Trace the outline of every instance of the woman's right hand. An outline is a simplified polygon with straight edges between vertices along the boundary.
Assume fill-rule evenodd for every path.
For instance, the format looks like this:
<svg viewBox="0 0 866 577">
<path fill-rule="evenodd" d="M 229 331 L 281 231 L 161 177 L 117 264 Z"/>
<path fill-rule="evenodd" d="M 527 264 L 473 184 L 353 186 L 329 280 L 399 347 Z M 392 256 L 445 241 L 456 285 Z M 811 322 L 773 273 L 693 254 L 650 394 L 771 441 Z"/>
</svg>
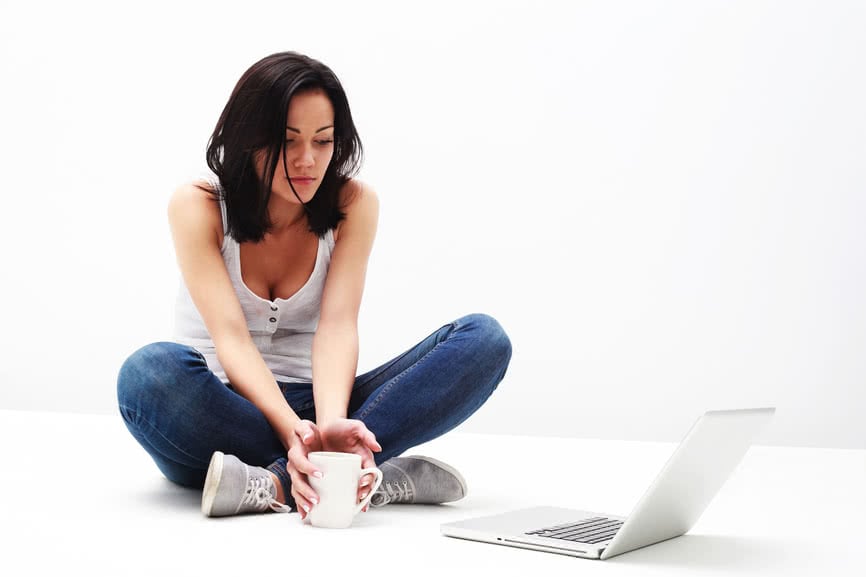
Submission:
<svg viewBox="0 0 866 577">
<path fill-rule="evenodd" d="M 322 450 L 322 444 L 320 432 L 316 424 L 308 420 L 301 420 L 296 423 L 290 443 L 287 468 L 292 483 L 291 494 L 296 503 L 297 509 L 303 522 L 313 505 L 318 504 L 318 496 L 308 482 L 308 476 L 321 477 L 321 473 L 308 458 L 308 453 Z"/>
</svg>

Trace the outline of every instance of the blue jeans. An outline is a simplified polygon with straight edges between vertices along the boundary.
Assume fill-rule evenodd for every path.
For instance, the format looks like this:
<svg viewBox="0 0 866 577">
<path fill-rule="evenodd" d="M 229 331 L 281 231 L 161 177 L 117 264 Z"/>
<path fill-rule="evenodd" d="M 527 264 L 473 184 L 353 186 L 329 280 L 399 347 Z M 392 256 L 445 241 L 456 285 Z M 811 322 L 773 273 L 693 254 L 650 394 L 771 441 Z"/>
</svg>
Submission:
<svg viewBox="0 0 866 577">
<path fill-rule="evenodd" d="M 267 468 L 280 479 L 288 504 L 293 507 L 285 448 L 259 409 L 217 378 L 196 349 L 180 344 L 160 341 L 137 350 L 125 361 L 118 375 L 117 390 L 120 412 L 129 431 L 150 455 L 167 479 L 184 486 L 202 488 L 211 456 L 217 450 L 234 455 L 246 463 Z M 374 454 L 378 465 L 412 447 L 434 439 L 462 423 L 484 403 L 503 378 L 511 357 L 511 342 L 495 318 L 472 313 L 440 328 L 414 347 L 385 364 L 355 379 L 348 407 L 349 418 L 361 420 L 373 432 L 384 451 Z M 301 419 L 316 420 L 311 383 L 278 383 L 286 400 Z"/>
</svg>

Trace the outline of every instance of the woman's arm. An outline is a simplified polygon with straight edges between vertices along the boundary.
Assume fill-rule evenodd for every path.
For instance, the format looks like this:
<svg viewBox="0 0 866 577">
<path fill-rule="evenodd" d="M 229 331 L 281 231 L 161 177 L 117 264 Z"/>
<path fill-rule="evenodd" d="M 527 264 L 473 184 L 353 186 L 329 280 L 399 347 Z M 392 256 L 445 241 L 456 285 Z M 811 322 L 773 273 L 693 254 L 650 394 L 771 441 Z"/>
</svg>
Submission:
<svg viewBox="0 0 866 577">
<path fill-rule="evenodd" d="M 377 228 L 379 203 L 375 191 L 355 180 L 348 182 L 344 187 L 349 203 L 345 208 L 346 218 L 340 223 L 339 231 L 323 293 L 319 324 L 312 345 L 313 390 L 318 426 L 324 428 L 338 419 L 347 417 L 348 404 L 356 373 L 359 348 L 357 322 L 368 262 Z"/>
<path fill-rule="evenodd" d="M 251 338 L 242 310 L 220 252 L 222 240 L 222 223 L 220 207 L 207 192 L 192 184 L 178 187 L 169 203 L 168 214 L 178 263 L 187 288 L 215 345 L 217 356 L 235 390 L 260 409 L 288 450 L 295 439 L 294 430 L 299 419 L 285 400 L 273 376 Z"/>
</svg>

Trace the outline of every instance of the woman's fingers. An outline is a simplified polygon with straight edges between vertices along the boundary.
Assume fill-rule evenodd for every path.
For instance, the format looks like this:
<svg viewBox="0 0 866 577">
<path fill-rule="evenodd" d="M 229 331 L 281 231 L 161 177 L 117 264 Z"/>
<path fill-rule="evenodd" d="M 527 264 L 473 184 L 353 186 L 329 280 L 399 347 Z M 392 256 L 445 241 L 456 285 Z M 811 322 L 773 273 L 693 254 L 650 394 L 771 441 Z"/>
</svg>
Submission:
<svg viewBox="0 0 866 577">
<path fill-rule="evenodd" d="M 358 420 L 353 420 L 354 432 L 359 440 L 368 448 L 376 452 L 380 452 L 382 448 L 377 441 L 374 433 L 368 429 L 362 421 Z"/>
<path fill-rule="evenodd" d="M 292 497 L 294 501 L 298 512 L 303 521 L 309 512 L 311 508 L 311 504 L 296 491 L 293 486 L 291 493 Z"/>
<path fill-rule="evenodd" d="M 307 455 L 298 452 L 293 455 L 290 451 L 289 457 L 289 461 L 292 467 L 293 467 L 300 473 L 306 476 L 310 476 L 318 478 L 322 478 L 322 473 L 307 457 Z"/>
<path fill-rule="evenodd" d="M 376 467 L 375 457 L 368 447 L 361 447 L 357 453 L 361 456 L 362 460 L 361 465 L 363 469 L 372 468 Z M 364 476 L 370 476 L 369 474 Z"/>
<path fill-rule="evenodd" d="M 377 452 L 381 452 L 382 448 L 376 439 L 374 434 L 368 430 L 365 436 L 365 445 L 372 451 Z"/>
<path fill-rule="evenodd" d="M 295 425 L 294 429 L 295 433 L 302 441 L 306 445 L 312 444 L 316 437 L 318 431 L 315 424 L 307 420 L 300 420 Z"/>
<path fill-rule="evenodd" d="M 308 476 L 321 478 L 322 474 L 307 457 L 309 448 L 303 444 L 295 444 L 288 453 L 288 459 L 287 470 L 291 478 L 292 488 L 291 492 L 302 520 L 306 517 L 312 507 L 318 503 L 318 496 L 308 481 Z M 296 427 L 296 432 L 302 440 L 302 435 L 305 430 L 305 427 Z M 310 428 L 309 432 L 314 435 L 315 431 Z"/>
<path fill-rule="evenodd" d="M 308 458 L 311 447 L 307 445 L 314 443 L 316 439 L 317 430 L 298 424 L 295 429 L 297 436 L 303 440 L 301 444 L 295 443 L 288 452 L 288 457 L 289 465 L 304 475 L 308 475 L 321 477 L 321 473 L 316 467 Z M 307 439 L 302 436 L 305 432 L 309 432 Z"/>
<path fill-rule="evenodd" d="M 373 483 L 377 476 L 368 473 L 362 476 L 359 487 L 358 496 L 358 500 L 359 502 L 366 498 L 373 488 Z M 367 449 L 362 457 L 362 467 L 366 469 L 376 467 L 375 459 L 369 449 Z M 366 512 L 369 506 L 369 505 L 364 507 L 363 511 Z"/>
<path fill-rule="evenodd" d="M 292 486 L 292 497 L 294 498 L 297 509 L 303 520 L 310 511 L 318 502 L 314 491 L 307 485 L 302 482 Z"/>
<path fill-rule="evenodd" d="M 369 493 L 370 487 L 363 487 L 359 489 L 357 496 L 357 503 L 359 503 L 367 497 Z"/>
<path fill-rule="evenodd" d="M 294 472 L 290 471 L 292 486 L 292 493 L 300 496 L 308 505 L 317 504 L 318 502 L 318 496 L 314 489 L 309 484 L 306 476 L 295 471 Z"/>
</svg>

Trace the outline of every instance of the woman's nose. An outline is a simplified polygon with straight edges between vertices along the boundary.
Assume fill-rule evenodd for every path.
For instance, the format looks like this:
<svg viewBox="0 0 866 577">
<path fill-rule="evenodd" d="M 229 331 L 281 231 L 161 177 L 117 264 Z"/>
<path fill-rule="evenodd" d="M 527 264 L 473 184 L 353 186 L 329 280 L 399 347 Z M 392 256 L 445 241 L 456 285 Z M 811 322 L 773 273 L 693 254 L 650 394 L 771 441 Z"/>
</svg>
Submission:
<svg viewBox="0 0 866 577">
<path fill-rule="evenodd" d="M 314 162 L 312 151 L 312 147 L 306 146 L 300 152 L 298 156 L 296 157 L 294 162 L 295 166 L 300 168 L 312 166 Z"/>
</svg>

